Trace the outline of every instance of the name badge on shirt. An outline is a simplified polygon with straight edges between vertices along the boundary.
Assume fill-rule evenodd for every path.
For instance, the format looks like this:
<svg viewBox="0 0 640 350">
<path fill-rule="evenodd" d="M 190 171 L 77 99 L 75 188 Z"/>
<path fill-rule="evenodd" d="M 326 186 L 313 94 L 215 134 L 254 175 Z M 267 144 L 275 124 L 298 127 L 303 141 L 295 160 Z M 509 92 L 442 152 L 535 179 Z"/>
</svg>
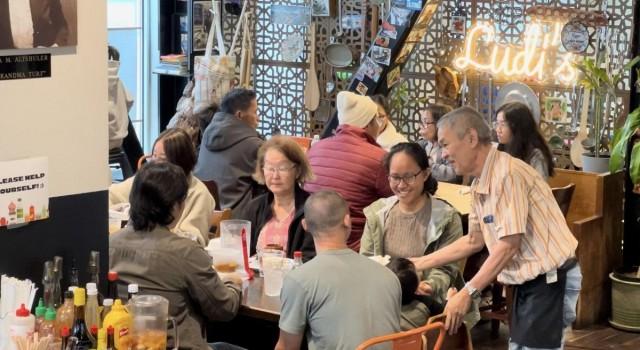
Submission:
<svg viewBox="0 0 640 350">
<path fill-rule="evenodd" d="M 546 273 L 546 282 L 547 284 L 551 284 L 557 282 L 558 278 L 556 269 L 553 270 Z"/>
<path fill-rule="evenodd" d="M 494 222 L 494 218 L 493 215 L 488 215 L 483 218 L 483 222 L 486 224 L 489 224 Z"/>
</svg>

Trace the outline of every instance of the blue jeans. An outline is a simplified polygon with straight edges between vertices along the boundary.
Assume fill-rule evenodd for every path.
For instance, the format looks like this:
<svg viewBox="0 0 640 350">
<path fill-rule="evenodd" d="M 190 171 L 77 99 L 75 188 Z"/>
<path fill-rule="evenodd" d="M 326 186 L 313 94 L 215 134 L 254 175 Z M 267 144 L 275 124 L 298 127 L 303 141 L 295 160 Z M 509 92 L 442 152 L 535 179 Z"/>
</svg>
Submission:
<svg viewBox="0 0 640 350">
<path fill-rule="evenodd" d="M 576 311 L 577 301 L 581 287 L 582 276 L 579 264 L 576 264 L 573 268 L 567 271 L 563 311 L 563 322 L 564 328 L 566 331 L 576 319 Z M 509 350 L 544 350 L 540 348 L 533 348 L 520 345 L 509 340 Z M 548 349 L 551 350 L 559 350 L 564 349 L 564 334 L 561 347 L 554 349 Z"/>
<path fill-rule="evenodd" d="M 245 350 L 247 349 L 232 344 L 221 342 L 218 342 L 214 343 L 209 343 L 210 348 L 214 350 Z"/>
</svg>

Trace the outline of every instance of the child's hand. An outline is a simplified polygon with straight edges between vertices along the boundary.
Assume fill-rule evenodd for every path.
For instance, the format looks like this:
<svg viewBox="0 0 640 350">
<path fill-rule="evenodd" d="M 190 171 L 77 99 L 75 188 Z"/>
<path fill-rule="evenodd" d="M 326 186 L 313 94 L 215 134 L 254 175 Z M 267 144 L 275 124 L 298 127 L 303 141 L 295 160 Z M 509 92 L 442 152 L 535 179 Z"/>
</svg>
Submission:
<svg viewBox="0 0 640 350">
<path fill-rule="evenodd" d="M 420 282 L 416 291 L 415 294 L 425 296 L 430 295 L 433 293 L 433 289 L 432 288 L 426 281 L 421 281 L 423 282 Z"/>
</svg>

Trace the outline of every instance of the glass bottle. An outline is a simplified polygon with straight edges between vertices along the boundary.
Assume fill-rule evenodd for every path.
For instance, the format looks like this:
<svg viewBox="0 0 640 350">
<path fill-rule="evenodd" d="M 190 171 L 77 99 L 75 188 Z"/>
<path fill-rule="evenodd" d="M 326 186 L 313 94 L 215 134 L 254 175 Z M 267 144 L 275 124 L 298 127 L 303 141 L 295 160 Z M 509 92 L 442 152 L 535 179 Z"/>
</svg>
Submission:
<svg viewBox="0 0 640 350">
<path fill-rule="evenodd" d="M 76 268 L 76 263 L 75 259 L 72 259 L 72 264 L 70 273 L 69 286 L 79 287 L 80 286 L 79 277 L 79 271 L 77 267 Z"/>
<path fill-rule="evenodd" d="M 118 299 L 118 290 L 117 286 L 118 278 L 118 273 L 115 271 L 109 271 L 107 276 L 108 282 L 108 297 L 114 300 Z"/>
<path fill-rule="evenodd" d="M 47 307 L 54 307 L 54 303 L 55 281 L 54 266 L 53 261 L 45 261 L 43 271 L 43 280 L 42 278 L 43 290 L 44 304 Z"/>
<path fill-rule="evenodd" d="M 63 295 L 61 286 L 61 282 L 63 274 L 63 258 L 59 256 L 54 256 L 53 263 L 54 281 L 53 296 L 52 294 L 53 303 L 53 307 L 57 309 L 62 303 L 63 299 Z"/>
<path fill-rule="evenodd" d="M 72 350 L 86 350 L 91 349 L 92 343 L 87 326 L 84 319 L 86 298 L 84 288 L 75 288 L 74 295 L 75 317 L 71 333 L 71 336 L 75 337 L 78 340 Z"/>
<path fill-rule="evenodd" d="M 109 350 L 115 350 L 114 330 L 114 327 L 110 326 L 108 326 L 107 331 L 107 344 L 106 349 Z"/>
<path fill-rule="evenodd" d="M 17 222 L 20 223 L 24 222 L 24 210 L 21 197 L 20 199 L 19 197 L 17 200 L 16 210 L 16 214 Z"/>
</svg>

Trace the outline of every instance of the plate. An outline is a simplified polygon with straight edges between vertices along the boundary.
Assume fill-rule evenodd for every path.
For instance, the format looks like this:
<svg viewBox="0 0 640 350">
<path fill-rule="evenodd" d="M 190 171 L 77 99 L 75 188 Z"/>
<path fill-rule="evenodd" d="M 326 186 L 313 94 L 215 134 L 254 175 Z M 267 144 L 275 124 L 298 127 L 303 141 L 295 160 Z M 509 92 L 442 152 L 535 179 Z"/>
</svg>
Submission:
<svg viewBox="0 0 640 350">
<path fill-rule="evenodd" d="M 539 125 L 541 116 L 540 105 L 538 98 L 534 91 L 526 84 L 519 82 L 512 82 L 502 86 L 498 92 L 496 100 L 496 109 L 498 109 L 507 103 L 514 102 L 519 102 L 528 106 L 532 113 L 536 123 L 536 125 Z"/>
</svg>

